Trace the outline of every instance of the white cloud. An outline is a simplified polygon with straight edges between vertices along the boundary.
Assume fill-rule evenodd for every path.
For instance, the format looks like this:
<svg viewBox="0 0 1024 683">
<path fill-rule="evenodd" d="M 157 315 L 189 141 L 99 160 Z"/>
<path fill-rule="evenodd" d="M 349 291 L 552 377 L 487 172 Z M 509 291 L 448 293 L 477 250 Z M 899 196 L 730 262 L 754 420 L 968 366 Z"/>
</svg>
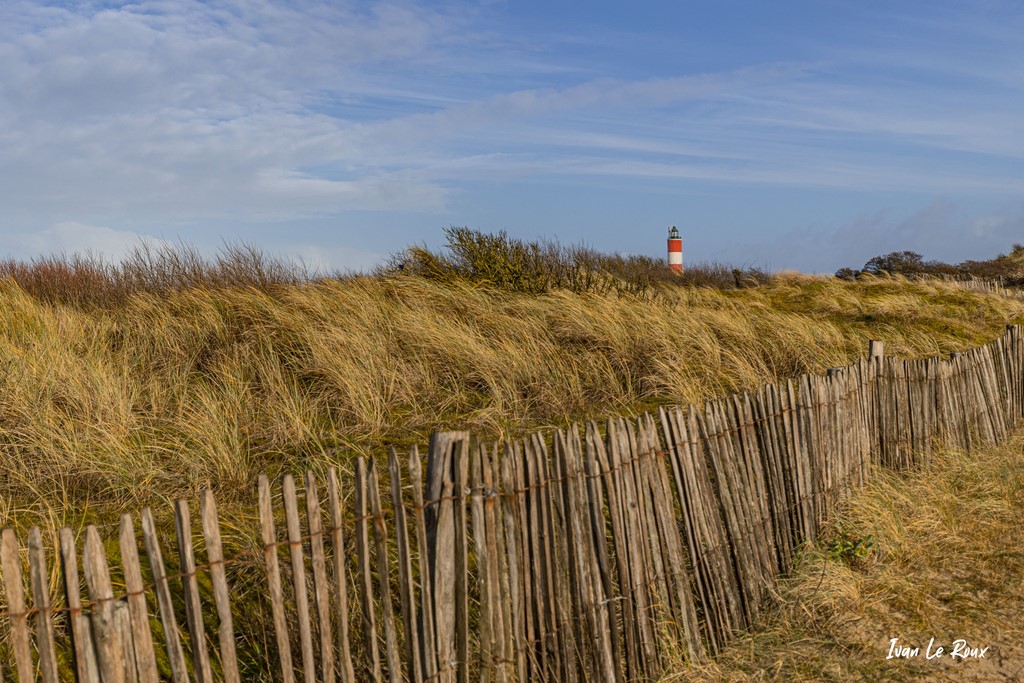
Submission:
<svg viewBox="0 0 1024 683">
<path fill-rule="evenodd" d="M 276 184 L 273 200 L 264 196 L 266 177 L 287 177 L 299 166 L 337 161 L 354 151 L 341 140 L 348 122 L 309 111 L 319 91 L 334 91 L 358 98 L 366 76 L 360 69 L 391 60 L 431 60 L 431 46 L 444 40 L 450 22 L 438 13 L 403 4 L 377 4 L 365 12 L 328 2 L 209 4 L 184 0 L 177 2 L 145 2 L 113 8 L 81 4 L 65 10 L 22 3 L 5 8 L 0 27 L 0 146 L 0 202 L 15 214 L 23 206 L 62 219 L 102 222 L 142 219 L 196 220 L 227 215 L 262 219 L 355 208 L 389 208 L 397 194 L 380 189 L 393 177 L 396 190 L 411 190 L 410 201 L 431 197 L 428 209 L 440 201 L 435 187 L 409 176 L 371 173 L 372 177 L 310 193 L 309 183 Z M 372 167 L 372 150 L 362 149 L 347 161 Z"/>
<path fill-rule="evenodd" d="M 158 248 L 172 246 L 167 241 L 149 235 L 74 222 L 62 222 L 37 232 L 16 234 L 0 239 L 0 250 L 5 250 L 10 257 L 25 258 L 48 254 L 57 255 L 64 254 L 69 256 L 74 254 L 93 255 L 109 262 L 119 261 L 136 248 L 145 245 Z"/>
<path fill-rule="evenodd" d="M 304 266 L 314 273 L 354 272 L 363 272 L 371 270 L 384 261 L 386 255 L 342 246 L 326 246 L 311 244 L 284 245 L 270 245 L 266 247 L 268 253 L 280 255 Z"/>
<path fill-rule="evenodd" d="M 0 238 L 0 255 L 27 260 L 37 256 L 54 255 L 78 255 L 95 257 L 109 263 L 118 262 L 139 247 L 176 250 L 181 244 L 141 233 L 73 222 L 63 222 L 35 232 L 15 234 Z M 260 249 L 269 256 L 283 258 L 304 266 L 312 273 L 326 273 L 370 270 L 384 260 L 385 254 L 339 245 L 329 246 L 305 243 L 282 243 L 271 241 L 261 245 Z M 212 258 L 220 249 L 214 245 L 205 245 L 201 251 Z"/>
</svg>

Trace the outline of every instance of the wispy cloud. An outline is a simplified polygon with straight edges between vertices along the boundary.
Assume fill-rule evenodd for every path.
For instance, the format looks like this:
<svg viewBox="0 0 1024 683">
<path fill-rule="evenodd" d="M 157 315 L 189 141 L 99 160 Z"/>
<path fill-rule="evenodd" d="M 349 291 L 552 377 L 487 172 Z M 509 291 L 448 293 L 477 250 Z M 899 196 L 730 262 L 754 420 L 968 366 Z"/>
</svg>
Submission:
<svg viewBox="0 0 1024 683">
<path fill-rule="evenodd" d="M 695 29 L 682 38 L 660 26 L 653 35 L 612 24 L 599 27 L 600 41 L 562 29 L 546 31 L 502 30 L 508 8 L 500 3 L 332 2 L 317 0 L 207 3 L 196 0 L 142 0 L 138 2 L 5 2 L 0 7 L 0 245 L 22 248 L 27 230 L 58 240 L 57 225 L 95 225 L 126 233 L 206 235 L 246 223 L 295 223 L 349 215 L 424 215 L 434 223 L 460 222 L 468 185 L 483 179 L 500 184 L 541 176 L 548 184 L 659 181 L 679 187 L 779 187 L 814 192 L 824 188 L 866 193 L 912 193 L 925 205 L 936 195 L 971 194 L 1003 202 L 1024 190 L 1024 71 L 1019 41 L 1020 13 L 995 2 L 982 18 L 954 3 L 940 3 L 934 11 L 869 10 L 862 33 L 838 44 L 808 42 L 804 52 L 757 51 L 727 41 L 700 65 L 663 61 L 678 41 L 690 57 L 715 42 Z M 348 227 L 345 238 L 362 254 L 380 253 L 379 230 Z M 659 63 L 616 61 L 603 45 L 619 45 L 623 54 L 644 54 L 645 41 L 658 44 Z M 303 239 L 337 240 L 340 233 L 317 227 Z"/>
<path fill-rule="evenodd" d="M 269 243 L 263 247 L 268 253 L 279 255 L 307 268 L 312 273 L 330 274 L 338 272 L 367 272 L 380 263 L 387 257 L 386 253 L 361 250 L 341 245 L 297 244 L 284 245 Z"/>
<path fill-rule="evenodd" d="M 137 248 L 145 246 L 156 247 L 172 247 L 170 243 L 155 236 L 74 222 L 61 222 L 46 228 L 29 233 L 16 233 L 8 237 L 9 250 L 4 256 L 25 259 L 30 259 L 40 254 L 47 253 L 71 255 L 90 255 L 112 261 L 119 261 Z"/>
<path fill-rule="evenodd" d="M 118 8 L 84 5 L 62 10 L 23 3 L 5 6 L 0 58 L 0 143 L 5 151 L 0 160 L 0 200 L 8 207 L 25 207 L 25 216 L 47 202 L 69 212 L 111 218 L 159 212 L 167 218 L 188 220 L 232 212 L 257 218 L 356 207 L 391 205 L 395 194 L 381 189 L 387 173 L 375 173 L 352 183 L 314 186 L 291 175 L 293 168 L 336 159 L 348 150 L 336 141 L 349 122 L 308 111 L 319 90 L 332 87 L 355 99 L 360 96 L 364 68 L 396 60 L 430 60 L 431 52 L 453 28 L 442 15 L 402 5 L 379 4 L 366 11 L 345 10 L 331 3 L 232 3 L 221 9 L 199 2 L 145 2 Z M 437 189 L 425 182 L 410 199 L 432 198 L 425 208 L 437 207 Z M 406 189 L 415 182 L 399 174 L 393 187 Z"/>
</svg>

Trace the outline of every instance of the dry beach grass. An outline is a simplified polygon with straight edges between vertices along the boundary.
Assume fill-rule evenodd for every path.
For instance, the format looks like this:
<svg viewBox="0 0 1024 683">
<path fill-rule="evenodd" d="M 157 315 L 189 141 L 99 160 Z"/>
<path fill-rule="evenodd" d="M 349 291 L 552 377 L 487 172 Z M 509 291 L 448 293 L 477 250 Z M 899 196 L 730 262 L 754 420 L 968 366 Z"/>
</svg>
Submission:
<svg viewBox="0 0 1024 683">
<path fill-rule="evenodd" d="M 363 276 L 267 287 L 209 286 L 138 292 L 110 306 L 83 306 L 36 297 L 10 279 L 0 285 L 3 326 L 0 330 L 0 491 L 9 505 L 46 509 L 129 509 L 213 487 L 222 499 L 248 498 L 255 477 L 380 451 L 386 443 L 424 442 L 432 430 L 465 427 L 489 438 L 554 423 L 640 410 L 661 403 L 686 403 L 756 386 L 770 380 L 848 363 L 863 353 L 869 337 L 884 339 L 891 354 L 921 356 L 966 348 L 996 337 L 1003 325 L 1024 315 L 1022 303 L 957 289 L 949 285 L 883 280 L 852 282 L 781 274 L 763 286 L 734 290 L 663 286 L 656 296 L 574 293 L 559 289 L 540 295 L 505 292 L 467 283 L 441 283 L 414 276 Z"/>
<path fill-rule="evenodd" d="M 1024 451 L 1024 435 L 1020 434 L 1003 446 L 973 453 L 944 450 L 936 454 L 928 468 L 906 475 L 878 471 L 867 486 L 853 495 L 828 536 L 803 554 L 798 571 L 780 587 L 779 600 L 762 629 L 737 640 L 712 663 L 695 670 L 682 670 L 664 679 L 673 682 L 714 681 L 1017 681 L 1024 678 L 1024 600 L 1019 589 L 1024 577 L 1024 472 L 1019 465 Z M 957 639 L 966 641 L 966 648 L 988 648 L 983 657 L 952 657 Z M 911 648 L 904 658 L 890 648 L 895 637 L 899 648 Z M 856 548 L 851 539 L 870 541 Z"/>
</svg>

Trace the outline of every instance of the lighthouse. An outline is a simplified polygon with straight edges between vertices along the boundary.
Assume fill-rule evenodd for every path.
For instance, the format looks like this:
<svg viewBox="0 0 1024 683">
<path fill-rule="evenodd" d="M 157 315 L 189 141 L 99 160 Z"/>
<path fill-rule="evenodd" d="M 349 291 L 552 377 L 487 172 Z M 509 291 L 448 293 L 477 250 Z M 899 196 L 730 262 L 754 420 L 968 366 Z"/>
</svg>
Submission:
<svg viewBox="0 0 1024 683">
<path fill-rule="evenodd" d="M 675 226 L 670 226 L 668 229 L 669 236 L 667 241 L 668 261 L 670 269 L 675 273 L 683 273 L 682 246 L 682 241 L 679 232 Z"/>
</svg>

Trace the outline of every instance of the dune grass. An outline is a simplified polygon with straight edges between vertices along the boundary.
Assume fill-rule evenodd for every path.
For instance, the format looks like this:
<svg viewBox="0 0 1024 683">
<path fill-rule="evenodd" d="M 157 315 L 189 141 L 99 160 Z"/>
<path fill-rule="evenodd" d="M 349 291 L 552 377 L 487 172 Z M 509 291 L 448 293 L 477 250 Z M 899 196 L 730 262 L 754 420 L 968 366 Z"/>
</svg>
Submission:
<svg viewBox="0 0 1024 683">
<path fill-rule="evenodd" d="M 0 495 L 12 505 L 119 511 L 212 488 L 226 500 L 248 500 L 258 472 L 274 474 L 381 452 L 386 444 L 425 443 L 431 430 L 468 428 L 486 438 L 522 433 L 530 428 L 645 409 L 661 403 L 685 403 L 756 387 L 763 382 L 850 363 L 864 352 L 868 338 L 884 339 L 891 355 L 921 356 L 963 349 L 994 339 L 1006 323 L 1024 318 L 1022 303 L 940 284 L 887 279 L 853 282 L 793 275 L 778 275 L 762 286 L 734 290 L 665 286 L 654 296 L 576 293 L 558 289 L 542 295 L 506 292 L 475 284 L 401 275 L 334 278 L 261 287 L 221 284 L 136 292 L 104 307 L 49 300 L 9 279 L 0 284 Z"/>
<path fill-rule="evenodd" d="M 926 469 L 901 476 L 889 471 L 877 471 L 862 490 L 855 492 L 820 543 L 803 551 L 797 572 L 780 586 L 778 600 L 761 629 L 738 639 L 712 662 L 694 670 L 683 668 L 665 678 L 666 683 L 782 681 L 970 681 L 1021 680 L 1024 676 L 1024 599 L 1019 588 L 1024 578 L 1024 477 L 1024 432 L 1004 445 L 972 453 L 940 449 Z M 989 648 L 982 657 L 952 657 L 957 639 L 966 640 L 966 648 Z M 888 658 L 893 637 L 914 656 Z"/>
</svg>

